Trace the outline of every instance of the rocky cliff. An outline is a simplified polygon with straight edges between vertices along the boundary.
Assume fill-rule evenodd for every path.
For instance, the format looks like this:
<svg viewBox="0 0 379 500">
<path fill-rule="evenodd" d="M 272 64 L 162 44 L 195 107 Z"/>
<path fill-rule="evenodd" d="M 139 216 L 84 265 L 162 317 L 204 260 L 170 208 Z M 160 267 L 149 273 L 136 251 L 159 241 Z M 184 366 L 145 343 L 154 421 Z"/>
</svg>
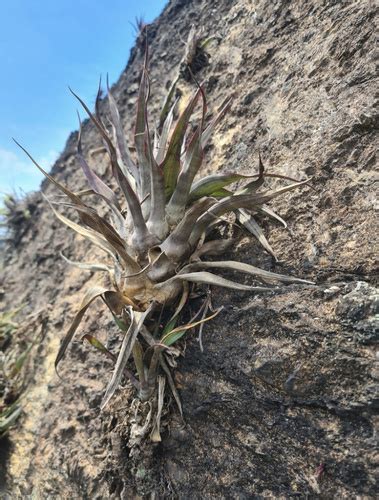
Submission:
<svg viewBox="0 0 379 500">
<path fill-rule="evenodd" d="M 17 247 L 8 250 L 2 282 L 6 304 L 27 303 L 25 313 L 44 309 L 49 315 L 48 332 L 38 349 L 39 363 L 26 397 L 24 414 L 18 427 L 3 444 L 2 462 L 7 472 L 6 488 L 11 498 L 116 498 L 251 498 L 281 497 L 344 498 L 375 497 L 375 467 L 378 457 L 374 452 L 378 373 L 375 369 L 375 307 L 377 303 L 375 264 L 374 174 L 379 123 L 373 50 L 376 8 L 373 1 L 332 1 L 172 0 L 148 31 L 151 58 L 152 110 L 156 110 L 175 75 L 183 52 L 183 43 L 192 24 L 213 40 L 206 48 L 210 58 L 197 68 L 196 78 L 205 82 L 210 109 L 215 109 L 227 96 L 234 95 L 232 110 L 219 127 L 207 152 L 206 171 L 220 172 L 234 170 L 248 175 L 256 171 L 259 150 L 269 171 L 299 178 L 312 176 L 311 189 L 286 195 L 274 207 L 287 222 L 288 229 L 266 220 L 261 221 L 279 259 L 277 263 L 253 241 L 243 240 L 233 256 L 245 262 L 315 280 L 315 288 L 291 284 L 272 296 L 214 290 L 214 305 L 224 305 L 224 312 L 203 330 L 204 353 L 193 335 L 187 338 L 185 354 L 179 361 L 176 379 L 182 398 L 186 425 L 182 427 L 173 407 L 164 417 L 164 439 L 160 445 L 147 445 L 131 452 L 127 440 L 132 413 L 130 389 L 122 388 L 110 409 L 100 414 L 99 405 L 112 366 L 79 342 L 75 343 L 61 367 L 62 381 L 54 373 L 53 360 L 63 334 L 72 318 L 84 289 L 99 278 L 67 266 L 59 255 L 60 250 L 73 260 L 91 260 L 94 250 L 57 221 L 42 198 L 37 198 L 35 211 Z M 127 133 L 131 133 L 143 54 L 142 41 L 138 39 L 127 66 L 113 89 Z M 86 187 L 75 157 L 76 132 L 72 134 L 52 174 L 75 190 Z M 89 333 L 113 328 L 105 309 L 93 309 L 81 328 Z M 83 133 L 84 150 L 87 155 L 102 144 L 92 125 L 86 121 Z M 99 174 L 110 175 L 106 156 L 101 153 L 94 156 Z M 194 84 L 182 78 L 177 85 L 184 96 L 194 90 Z M 55 188 L 45 182 L 41 191 L 52 197 L 57 195 Z M 100 109 L 107 113 L 106 99 Z"/>
</svg>

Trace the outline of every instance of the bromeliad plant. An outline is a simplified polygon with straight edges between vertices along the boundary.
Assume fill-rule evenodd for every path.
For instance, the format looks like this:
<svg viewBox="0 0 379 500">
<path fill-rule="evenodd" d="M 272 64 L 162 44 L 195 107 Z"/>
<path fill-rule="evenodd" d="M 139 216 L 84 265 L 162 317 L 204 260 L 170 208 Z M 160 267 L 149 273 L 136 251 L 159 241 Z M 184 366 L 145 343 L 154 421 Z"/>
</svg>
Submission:
<svg viewBox="0 0 379 500">
<path fill-rule="evenodd" d="M 205 261 L 205 257 L 224 253 L 234 240 L 222 237 L 218 229 L 227 227 L 230 223 L 226 216 L 232 214 L 272 252 L 252 214 L 259 212 L 281 219 L 266 205 L 273 199 L 307 183 L 272 174 L 266 174 L 260 159 L 258 175 L 246 176 L 236 173 L 224 173 L 195 179 L 202 166 L 205 148 L 215 128 L 230 107 L 231 99 L 226 100 L 212 120 L 208 120 L 206 99 L 202 85 L 198 87 L 173 126 L 177 101 L 168 107 L 167 99 L 158 125 L 152 137 L 147 111 L 149 96 L 149 81 L 146 57 L 140 84 L 134 135 L 135 152 L 128 146 L 115 100 L 108 86 L 108 98 L 111 132 L 107 127 L 97 104 L 95 113 L 72 91 L 89 116 L 101 136 L 110 159 L 112 174 L 118 186 L 119 197 L 89 166 L 82 152 L 80 127 L 78 142 L 78 159 L 92 193 L 105 202 L 109 208 L 109 217 L 103 217 L 85 201 L 83 193 L 74 193 L 43 170 L 23 147 L 25 152 L 46 177 L 66 195 L 70 202 L 65 204 L 76 210 L 79 216 L 80 225 L 64 216 L 50 203 L 52 209 L 58 219 L 94 244 L 112 260 L 112 266 L 109 261 L 81 266 L 96 271 L 103 271 L 109 274 L 112 287 L 92 287 L 84 297 L 72 324 L 63 340 L 56 359 L 56 367 L 62 359 L 88 307 L 97 297 L 101 297 L 110 310 L 124 334 L 120 351 L 117 356 L 111 353 L 95 337 L 84 336 L 89 342 L 115 360 L 115 367 L 102 403 L 102 408 L 108 403 L 125 375 L 137 389 L 141 401 L 157 400 L 158 414 L 162 408 L 165 379 L 169 384 L 180 409 L 180 402 L 170 371 L 178 351 L 172 345 L 188 330 L 215 316 L 219 310 L 207 318 L 205 308 L 200 318 L 177 327 L 194 284 L 207 284 L 245 291 L 262 292 L 273 289 L 266 286 L 251 286 L 231 281 L 209 271 L 216 269 L 236 270 L 271 284 L 280 282 L 295 283 L 303 280 L 262 270 L 249 264 L 232 261 Z M 293 182 L 276 190 L 262 189 L 266 176 L 283 178 Z M 127 369 L 131 356 L 134 361 L 135 373 Z M 246 184 L 236 190 L 229 189 L 239 181 Z M 161 324 L 163 308 L 168 319 L 162 328 Z M 197 109 L 201 110 L 198 119 L 193 118 Z"/>
</svg>

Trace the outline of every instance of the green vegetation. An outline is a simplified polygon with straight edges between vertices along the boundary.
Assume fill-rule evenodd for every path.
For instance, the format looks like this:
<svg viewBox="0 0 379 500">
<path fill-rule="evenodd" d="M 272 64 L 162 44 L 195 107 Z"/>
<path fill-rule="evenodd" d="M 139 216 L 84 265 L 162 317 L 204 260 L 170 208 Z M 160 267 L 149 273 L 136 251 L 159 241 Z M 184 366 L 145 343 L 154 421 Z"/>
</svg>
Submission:
<svg viewBox="0 0 379 500">
<path fill-rule="evenodd" d="M 21 408 L 20 399 L 25 387 L 25 372 L 26 362 L 31 349 L 32 344 L 26 347 L 21 338 L 17 339 L 17 332 L 19 325 L 14 321 L 14 317 L 19 310 L 0 313 L 0 437 L 7 433 L 10 428 L 14 424 L 21 413 Z"/>
<path fill-rule="evenodd" d="M 25 219 L 30 219 L 30 213 L 27 207 L 21 207 L 21 198 L 15 194 L 7 194 L 3 196 L 3 206 L 0 210 L 0 217 L 4 218 L 1 222 L 1 226 L 8 226 L 14 224 L 16 220 L 21 217 Z"/>
<path fill-rule="evenodd" d="M 21 306 L 17 309 L 0 312 L 0 437 L 6 434 L 23 411 L 23 398 L 27 393 L 27 389 L 37 366 L 36 346 L 40 344 L 46 332 L 47 318 L 47 312 L 42 310 L 29 315 L 20 323 L 15 321 L 15 316 L 25 306 Z"/>
<path fill-rule="evenodd" d="M 99 297 L 108 308 L 124 337 L 119 353 L 112 353 L 95 337 L 86 334 L 83 339 L 114 362 L 114 369 L 103 399 L 102 408 L 109 402 L 125 375 L 132 383 L 141 402 L 149 402 L 151 409 L 149 416 L 151 440 L 160 440 L 159 428 L 166 384 L 170 388 L 181 413 L 180 400 L 171 372 L 179 352 L 175 344 L 190 330 L 215 317 L 221 310 L 212 311 L 208 296 L 195 317 L 189 317 L 188 302 L 198 284 L 219 286 L 241 291 L 268 292 L 277 283 L 305 283 L 304 280 L 266 271 L 245 263 L 233 261 L 208 261 L 203 258 L 222 254 L 236 242 L 233 227 L 244 227 L 258 238 L 268 251 L 273 252 L 254 217 L 257 212 L 282 220 L 266 204 L 282 194 L 308 184 L 308 180 L 298 181 L 273 174 L 267 174 L 260 158 L 258 173 L 250 177 L 232 172 L 196 178 L 203 164 L 204 152 L 214 130 L 231 106 L 229 98 L 209 120 L 204 88 L 198 86 L 174 124 L 178 102 L 170 102 L 174 93 L 172 89 L 152 135 L 147 110 L 150 88 L 146 56 L 141 78 L 136 116 L 134 137 L 135 153 L 128 147 L 116 102 L 108 86 L 109 122 L 97 112 L 92 113 L 84 102 L 72 91 L 89 116 L 101 136 L 108 153 L 117 190 L 111 189 L 91 168 L 84 157 L 80 129 L 78 143 L 78 159 L 89 184 L 91 199 L 97 200 L 93 207 L 88 201 L 88 192 L 75 193 L 52 177 L 22 148 L 40 170 L 69 200 L 63 204 L 77 211 L 80 225 L 65 216 L 49 201 L 51 209 L 59 220 L 96 245 L 105 256 L 99 263 L 72 263 L 86 269 L 107 274 L 112 286 L 96 286 L 88 290 L 68 331 L 63 340 L 56 359 L 56 367 L 60 363 L 87 309 Z M 264 282 L 266 286 L 240 284 L 210 271 L 226 269 L 246 274 Z M 263 189 L 267 176 L 292 182 L 277 189 Z M 98 208 L 105 203 L 109 209 L 106 216 L 99 215 Z M 111 131 L 106 128 L 110 121 Z"/>
<path fill-rule="evenodd" d="M 27 195 L 14 192 L 13 194 L 4 194 L 2 200 L 2 206 L 0 206 L 0 229 L 1 241 L 5 240 L 12 243 L 15 247 L 17 245 L 25 231 L 32 216 L 32 213 L 35 208 L 34 194 Z"/>
</svg>

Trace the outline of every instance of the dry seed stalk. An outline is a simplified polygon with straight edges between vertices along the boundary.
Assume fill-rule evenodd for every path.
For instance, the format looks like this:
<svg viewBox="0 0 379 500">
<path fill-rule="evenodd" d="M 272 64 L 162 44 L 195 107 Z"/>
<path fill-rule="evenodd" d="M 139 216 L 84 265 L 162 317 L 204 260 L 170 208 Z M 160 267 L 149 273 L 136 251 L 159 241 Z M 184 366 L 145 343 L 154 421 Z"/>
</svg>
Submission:
<svg viewBox="0 0 379 500">
<path fill-rule="evenodd" d="M 230 187 L 237 181 L 246 181 L 247 177 L 234 172 L 208 176 L 194 181 L 202 165 L 204 149 L 213 131 L 230 106 L 230 98 L 225 102 L 211 121 L 206 120 L 206 101 L 203 88 L 198 88 L 172 128 L 175 102 L 152 140 L 148 123 L 147 104 L 150 91 L 146 55 L 140 85 L 134 138 L 136 155 L 135 162 L 127 143 L 116 103 L 108 86 L 108 97 L 112 134 L 108 131 L 98 113 L 94 115 L 80 98 L 72 92 L 82 105 L 100 134 L 110 159 L 113 175 L 123 195 L 121 201 L 88 164 L 82 152 L 80 127 L 78 143 L 78 158 L 92 192 L 108 204 L 112 223 L 84 201 L 82 196 L 71 191 L 45 172 L 22 146 L 20 146 L 47 178 L 69 198 L 71 207 L 77 210 L 81 224 L 76 224 L 51 207 L 57 217 L 64 223 L 89 240 L 108 256 L 106 262 L 83 265 L 88 270 L 108 272 L 114 288 L 95 287 L 88 290 L 68 332 L 63 340 L 56 359 L 56 367 L 62 359 L 87 309 L 96 298 L 101 297 L 109 308 L 124 336 L 113 374 L 106 391 L 102 407 L 108 403 L 125 373 L 138 390 L 140 399 L 145 402 L 155 398 L 157 412 L 161 414 L 164 383 L 157 375 L 164 373 L 180 410 L 180 400 L 170 372 L 179 351 L 171 346 L 189 329 L 215 316 L 219 311 L 207 318 L 177 327 L 180 316 L 186 305 L 189 293 L 189 284 L 196 283 L 226 287 L 237 290 L 266 291 L 269 287 L 243 285 L 209 272 L 213 268 L 227 268 L 251 275 L 266 282 L 310 283 L 300 279 L 268 272 L 247 264 L 232 261 L 211 262 L 203 261 L 203 256 L 220 254 L 232 242 L 224 239 L 209 240 L 209 235 L 216 227 L 225 226 L 221 216 L 234 212 L 244 226 L 258 238 L 269 252 L 273 252 L 252 214 L 261 212 L 285 222 L 266 205 L 281 194 L 307 184 L 308 180 L 295 182 L 276 190 L 261 191 L 265 178 L 263 163 L 259 158 L 259 173 L 249 178 L 243 189 L 234 192 Z M 179 299 L 176 309 L 162 330 L 159 326 L 159 319 L 163 308 L 174 307 Z M 190 120 L 199 105 L 202 111 L 195 130 L 186 141 Z M 87 336 L 88 342 L 111 358 L 115 357 L 95 337 Z M 125 368 L 133 355 L 138 379 Z M 160 422 L 156 420 L 154 436 L 156 440 Z M 160 379 L 159 404 L 157 398 L 157 383 Z"/>
</svg>

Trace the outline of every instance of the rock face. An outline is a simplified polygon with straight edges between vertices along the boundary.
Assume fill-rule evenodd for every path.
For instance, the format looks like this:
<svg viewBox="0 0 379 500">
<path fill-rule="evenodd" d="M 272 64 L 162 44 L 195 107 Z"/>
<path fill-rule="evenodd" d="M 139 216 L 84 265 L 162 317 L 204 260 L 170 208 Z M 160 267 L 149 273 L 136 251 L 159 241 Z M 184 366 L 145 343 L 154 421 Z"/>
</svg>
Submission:
<svg viewBox="0 0 379 500">
<path fill-rule="evenodd" d="M 17 249 L 8 252 L 2 285 L 8 302 L 26 303 L 33 312 L 51 303 L 49 332 L 39 350 L 40 364 L 29 389 L 20 426 L 5 445 L 1 461 L 9 472 L 5 489 L 13 499 L 34 494 L 36 498 L 131 498 L 151 494 L 156 498 L 254 498 L 306 496 L 325 498 L 375 497 L 375 473 L 378 457 L 374 452 L 379 376 L 375 363 L 375 342 L 377 338 L 374 242 L 376 234 L 374 214 L 374 173 L 379 124 L 373 51 L 375 2 L 329 1 L 291 2 L 287 0 L 172 1 L 149 30 L 153 110 L 157 108 L 183 55 L 182 44 L 192 24 L 216 39 L 207 46 L 207 64 L 197 72 L 197 78 L 206 82 L 210 110 L 216 108 L 227 96 L 235 95 L 232 110 L 218 129 L 207 152 L 207 170 L 217 172 L 232 170 L 248 174 L 255 172 L 259 150 L 269 171 L 297 177 L 313 176 L 312 188 L 283 197 L 274 206 L 288 224 L 288 230 L 268 221 L 261 220 L 281 263 L 275 263 L 254 241 L 242 241 L 232 258 L 314 280 L 317 286 L 288 285 L 278 293 L 264 296 L 214 290 L 213 302 L 226 308 L 203 332 L 203 354 L 194 335 L 188 337 L 184 358 L 180 358 L 176 380 L 182 396 L 186 426 L 181 425 L 173 408 L 165 417 L 164 439 L 161 445 L 145 446 L 131 454 L 126 445 L 132 413 L 129 389 L 121 389 L 110 411 L 99 414 L 99 404 L 112 367 L 79 342 L 74 344 L 61 369 L 62 381 L 54 375 L 53 361 L 59 342 L 76 309 L 82 292 L 96 277 L 67 267 L 59 256 L 59 250 L 75 260 L 91 260 L 93 250 L 57 222 L 41 198 Z M 141 40 L 131 52 L 129 63 L 114 90 L 128 134 L 130 130 L 142 59 Z M 52 172 L 58 179 L 78 189 L 86 185 L 75 159 L 75 134 L 71 135 Z M 110 319 L 99 305 L 82 326 L 89 333 L 112 328 Z M 85 152 L 102 145 L 91 124 L 85 123 L 83 141 Z M 106 157 L 97 155 L 97 171 L 106 176 L 108 168 Z M 193 91 L 193 84 L 182 79 L 178 82 L 183 95 Z M 42 190 L 51 197 L 57 192 L 44 182 Z"/>
</svg>

